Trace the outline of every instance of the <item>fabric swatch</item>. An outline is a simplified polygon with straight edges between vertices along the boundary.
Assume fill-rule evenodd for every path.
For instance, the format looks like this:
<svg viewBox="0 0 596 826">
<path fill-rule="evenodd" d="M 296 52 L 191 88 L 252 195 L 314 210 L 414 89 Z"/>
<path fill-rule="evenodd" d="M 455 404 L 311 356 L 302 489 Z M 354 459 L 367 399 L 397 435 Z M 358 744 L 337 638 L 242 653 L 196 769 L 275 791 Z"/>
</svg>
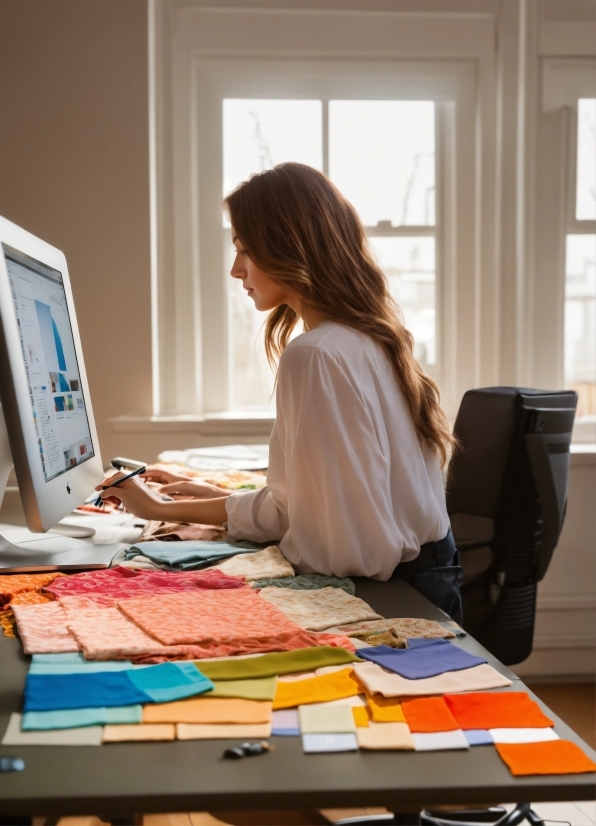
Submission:
<svg viewBox="0 0 596 826">
<path fill-rule="evenodd" d="M 102 737 L 102 743 L 146 741 L 170 741 L 176 739 L 176 733 L 175 726 L 170 724 L 165 724 L 147 725 L 141 724 L 139 725 L 106 725 L 103 730 Z"/>
<path fill-rule="evenodd" d="M 459 725 L 463 729 L 525 728 L 552 727 L 555 723 L 544 714 L 537 703 L 524 692 L 514 692 L 488 693 L 482 692 L 459 695 L 446 694 L 445 701 Z"/>
<path fill-rule="evenodd" d="M 353 581 L 347 577 L 337 577 L 314 574 L 309 574 L 305 575 L 299 575 L 292 577 L 259 579 L 250 583 L 251 587 L 258 589 L 269 587 L 289 588 L 293 590 L 318 590 L 327 587 L 340 588 L 350 595 L 355 595 L 355 586 Z"/>
<path fill-rule="evenodd" d="M 542 728 L 500 728 L 490 729 L 488 733 L 491 737 L 494 743 L 528 743 L 552 741 L 560 739 L 558 734 L 551 728 L 544 727 Z"/>
<path fill-rule="evenodd" d="M 334 632 L 351 634 L 357 632 L 393 630 L 398 637 L 407 638 L 454 638 L 456 634 L 438 622 L 419 618 L 392 618 L 384 619 L 363 621 L 335 626 L 330 630 Z"/>
<path fill-rule="evenodd" d="M 304 753 L 326 753 L 358 751 L 358 741 L 355 734 L 351 733 L 328 734 L 314 733 L 302 734 L 302 744 Z"/>
<path fill-rule="evenodd" d="M 28 674 L 60 674 L 89 673 L 101 671 L 117 671 L 132 670 L 133 666 L 132 662 L 126 660 L 97 662 L 88 661 L 79 653 L 33 655 Z"/>
<path fill-rule="evenodd" d="M 361 658 L 375 663 L 390 671 L 398 674 L 407 679 L 415 680 L 433 677 L 445 673 L 469 668 L 487 663 L 486 659 L 476 656 L 453 645 L 445 640 L 423 641 L 427 644 L 403 650 L 398 650 L 384 645 L 363 649 L 360 654 Z"/>
<path fill-rule="evenodd" d="M 458 729 L 453 731 L 447 731 L 431 733 L 412 733 L 414 744 L 415 751 L 432 751 L 469 749 L 469 743 L 462 730 Z"/>
<path fill-rule="evenodd" d="M 176 725 L 176 735 L 179 740 L 228 739 L 243 740 L 249 738 L 265 739 L 272 735 L 272 727 L 271 723 L 255 724 L 241 724 L 237 725 L 221 724 L 209 724 L 203 725 L 183 724 Z"/>
<path fill-rule="evenodd" d="M 368 619 L 380 619 L 379 615 L 363 601 L 346 593 L 340 589 L 328 587 L 313 591 L 297 591 L 281 588 L 265 588 L 260 591 L 261 597 L 276 606 L 293 621 L 305 629 L 314 631 L 321 630 L 344 623 Z"/>
<path fill-rule="evenodd" d="M 298 713 L 298 709 L 286 709 L 272 712 L 272 734 L 278 736 L 296 736 L 300 735 L 300 729 Z"/>
<path fill-rule="evenodd" d="M 401 703 L 393 698 L 386 698 L 379 696 L 370 696 L 368 699 L 368 706 L 373 721 L 378 722 L 406 722 L 406 718 L 403 711 Z"/>
<path fill-rule="evenodd" d="M 291 708 L 307 704 L 324 702 L 357 695 L 362 693 L 362 687 L 358 679 L 353 675 L 351 667 L 339 672 L 292 682 L 278 682 L 276 693 L 273 703 L 273 709 Z"/>
<path fill-rule="evenodd" d="M 293 578 L 295 574 L 293 567 L 285 558 L 278 547 L 274 545 L 254 553 L 238 555 L 216 565 L 212 570 L 218 570 L 234 577 L 240 577 L 247 581 L 254 581 L 266 578 Z"/>
<path fill-rule="evenodd" d="M 323 645 L 319 647 L 312 647 L 286 652 L 265 654 L 261 656 L 241 659 L 237 658 L 219 661 L 207 662 L 201 662 L 199 666 L 202 673 L 215 682 L 226 680 L 251 679 L 289 674 L 301 671 L 307 671 L 330 665 L 345 665 L 361 661 L 354 654 L 342 648 Z"/>
<path fill-rule="evenodd" d="M 324 705 L 305 705 L 298 708 L 301 734 L 314 733 L 355 733 L 356 727 L 351 708 L 346 706 L 330 706 Z"/>
<path fill-rule="evenodd" d="M 24 712 L 22 720 L 22 730 L 51 730 L 111 724 L 133 724 L 141 722 L 143 710 L 141 705 L 131 705 L 121 707 L 85 708 L 51 711 L 38 711 Z"/>
<path fill-rule="evenodd" d="M 275 695 L 277 682 L 277 677 L 267 677 L 251 680 L 239 680 L 221 681 L 214 683 L 214 688 L 209 693 L 209 697 L 223 697 L 240 698 L 252 700 L 267 700 L 272 701 Z"/>
<path fill-rule="evenodd" d="M 166 566 L 173 571 L 180 571 L 197 570 L 215 565 L 221 560 L 235 555 L 252 553 L 260 549 L 248 542 L 231 542 L 191 540 L 174 542 L 154 541 L 139 542 L 132 546 L 126 553 L 126 559 L 131 561 L 136 555 L 141 555 L 162 566 Z"/>
<path fill-rule="evenodd" d="M 21 731 L 21 725 L 22 719 L 20 714 L 11 714 L 8 726 L 1 742 L 3 746 L 24 746 L 28 745 L 35 746 L 97 746 L 101 745 L 102 726 L 90 726 L 79 728 L 74 728 L 52 731 Z"/>
<path fill-rule="evenodd" d="M 37 605 L 55 601 L 54 595 L 43 593 L 39 591 L 23 591 L 17 593 L 11 598 L 10 602 L 0 608 L 0 626 L 3 630 L 4 636 L 15 637 L 16 620 L 12 609 L 16 605 Z"/>
<path fill-rule="evenodd" d="M 395 722 L 379 723 L 371 722 L 367 728 L 358 728 L 357 732 L 358 744 L 360 748 L 367 750 L 414 750 L 414 743 L 408 727 L 405 723 Z"/>
<path fill-rule="evenodd" d="M 513 683 L 489 665 L 485 664 L 459 671 L 445 673 L 438 676 L 425 679 L 409 680 L 394 673 L 389 673 L 376 664 L 370 663 L 354 664 L 354 671 L 370 694 L 379 693 L 386 697 L 406 697 L 444 694 L 450 692 L 463 692 L 509 686 Z M 450 705 L 452 712 L 462 727 L 461 722 Z M 474 725 L 470 728 L 480 728 L 482 725 Z"/>
<path fill-rule="evenodd" d="M 499 755 L 514 776 L 545 775 L 588 773 L 596 772 L 596 765 L 574 742 L 563 740 L 547 742 L 518 744 L 496 744 L 496 748 Z"/>
<path fill-rule="evenodd" d="M 494 745 L 494 742 L 490 734 L 487 730 L 475 729 L 471 729 L 469 730 L 464 730 L 464 735 L 470 746 Z"/>
<path fill-rule="evenodd" d="M 46 604 L 36 605 L 16 605 L 12 607 L 25 654 L 69 652 L 76 652 L 79 648 L 77 641 L 67 627 L 67 618 L 64 610 L 59 602 L 51 602 Z"/>
<path fill-rule="evenodd" d="M 368 647 L 387 646 L 398 649 L 404 649 L 408 647 L 407 640 L 405 637 L 401 637 L 396 634 L 394 630 L 390 629 L 383 629 L 372 631 L 352 631 L 350 639 L 359 641 L 364 644 L 360 647 Z"/>
<path fill-rule="evenodd" d="M 260 724 L 272 722 L 272 702 L 227 698 L 216 698 L 206 697 L 197 699 L 144 707 L 143 722 L 148 723 L 226 724 Z"/>
<path fill-rule="evenodd" d="M 173 541 L 203 540 L 212 541 L 225 541 L 228 533 L 221 527 L 199 524 L 177 523 L 158 521 L 150 521 L 145 528 L 139 541 L 148 541 L 152 540 Z"/>
<path fill-rule="evenodd" d="M 65 574 L 58 572 L 52 572 L 48 573 L 28 574 L 17 574 L 0 576 L 0 608 L 8 606 L 15 596 L 30 592 L 40 592 L 42 588 L 49 585 L 58 578 L 64 578 Z"/>
<path fill-rule="evenodd" d="M 412 733 L 424 733 L 443 732 L 459 730 L 460 726 L 451 713 L 447 705 L 442 697 L 430 697 L 403 701 L 401 707 L 406 720 Z"/>
<path fill-rule="evenodd" d="M 186 662 L 174 663 L 169 662 L 140 669 L 136 669 L 126 672 L 134 685 L 149 696 L 152 702 L 159 703 L 164 703 L 198 695 L 211 690 L 214 684 L 200 672 L 193 663 Z"/>
<path fill-rule="evenodd" d="M 371 714 L 368 708 L 363 706 L 353 706 L 351 710 L 356 727 L 360 728 L 369 726 L 371 718 Z"/>
</svg>

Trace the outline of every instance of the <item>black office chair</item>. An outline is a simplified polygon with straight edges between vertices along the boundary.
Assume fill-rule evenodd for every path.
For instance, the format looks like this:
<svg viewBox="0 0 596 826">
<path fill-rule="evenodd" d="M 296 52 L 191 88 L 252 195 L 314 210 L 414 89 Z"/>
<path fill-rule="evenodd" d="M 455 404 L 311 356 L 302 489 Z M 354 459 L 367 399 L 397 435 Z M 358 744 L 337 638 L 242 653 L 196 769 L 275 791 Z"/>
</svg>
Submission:
<svg viewBox="0 0 596 826">
<path fill-rule="evenodd" d="M 469 391 L 464 395 L 453 430 L 460 444 L 450 463 L 447 482 L 447 507 L 464 574 L 462 589 L 464 628 L 506 665 L 521 663 L 532 651 L 536 604 L 537 584 L 545 575 L 560 534 L 565 516 L 570 460 L 570 447 L 577 397 L 573 391 L 553 392 L 511 387 L 494 387 Z M 509 815 L 503 810 L 452 813 L 424 812 L 420 823 L 445 826 L 483 822 L 511 826 L 527 821 L 537 826 L 544 823 L 528 804 L 520 804 Z"/>
</svg>

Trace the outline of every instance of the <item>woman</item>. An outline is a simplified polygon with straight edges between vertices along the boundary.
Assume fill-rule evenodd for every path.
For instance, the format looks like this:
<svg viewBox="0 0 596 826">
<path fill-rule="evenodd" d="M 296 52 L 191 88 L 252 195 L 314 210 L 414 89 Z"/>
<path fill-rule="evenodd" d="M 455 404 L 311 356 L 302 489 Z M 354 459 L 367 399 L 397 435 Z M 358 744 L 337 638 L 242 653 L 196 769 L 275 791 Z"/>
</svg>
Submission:
<svg viewBox="0 0 596 826">
<path fill-rule="evenodd" d="M 237 255 L 230 275 L 240 280 L 259 311 L 271 311 L 265 326 L 265 344 L 269 362 L 278 363 L 276 394 L 277 415 L 271 438 L 267 486 L 261 490 L 231 494 L 216 487 L 149 471 L 148 478 L 171 482 L 160 490 L 194 496 L 191 500 L 165 502 L 136 478 L 109 494 L 122 500 L 127 509 L 144 518 L 226 525 L 230 538 L 263 542 L 274 541 L 299 573 L 315 572 L 330 575 L 360 575 L 385 580 L 393 576 L 405 578 L 448 614 L 461 620 L 460 569 L 449 526 L 441 472 L 453 442 L 435 383 L 425 375 L 413 357 L 413 339 L 389 293 L 385 277 L 370 252 L 364 230 L 356 211 L 325 176 L 310 167 L 288 162 L 255 176 L 238 187 L 225 201 Z M 290 333 L 301 318 L 305 332 L 290 341 Z"/>
</svg>

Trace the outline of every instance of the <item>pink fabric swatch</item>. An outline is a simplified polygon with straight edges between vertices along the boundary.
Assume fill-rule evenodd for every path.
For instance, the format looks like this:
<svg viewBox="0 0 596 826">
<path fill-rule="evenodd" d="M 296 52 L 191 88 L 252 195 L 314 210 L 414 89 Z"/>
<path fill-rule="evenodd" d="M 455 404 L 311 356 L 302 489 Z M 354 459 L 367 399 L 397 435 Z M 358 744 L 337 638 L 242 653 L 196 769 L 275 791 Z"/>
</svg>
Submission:
<svg viewBox="0 0 596 826">
<path fill-rule="evenodd" d="M 67 617 L 63 606 L 58 602 L 50 602 L 45 604 L 35 605 L 16 605 L 12 606 L 25 654 L 59 653 L 74 652 L 80 650 L 77 641 L 67 627 Z"/>
<path fill-rule="evenodd" d="M 118 566 L 112 569 L 96 570 L 59 578 L 44 589 L 57 597 L 68 596 L 88 596 L 93 598 L 95 602 L 106 605 L 114 605 L 117 599 L 173 592 L 200 590 L 238 589 L 246 587 L 244 580 L 227 575 L 218 570 L 179 572 L 135 570 Z"/>
</svg>

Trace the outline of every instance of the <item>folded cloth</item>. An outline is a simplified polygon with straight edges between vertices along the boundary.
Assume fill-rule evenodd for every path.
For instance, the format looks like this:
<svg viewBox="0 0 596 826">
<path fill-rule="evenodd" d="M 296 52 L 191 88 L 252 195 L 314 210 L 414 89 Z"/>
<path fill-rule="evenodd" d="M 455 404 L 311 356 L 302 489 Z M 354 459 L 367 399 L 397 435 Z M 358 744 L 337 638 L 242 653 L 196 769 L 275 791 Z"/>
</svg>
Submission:
<svg viewBox="0 0 596 826">
<path fill-rule="evenodd" d="M 111 724 L 133 724 L 142 722 L 142 705 L 131 705 L 122 707 L 84 708 L 53 711 L 33 711 L 24 713 L 22 720 L 22 730 L 52 730 Z"/>
<path fill-rule="evenodd" d="M 355 586 L 353 581 L 349 578 L 345 577 L 341 578 L 337 577 L 314 574 L 300 575 L 292 577 L 259 579 L 250 583 L 251 587 L 258 589 L 269 587 L 289 588 L 293 590 L 319 590 L 326 587 L 340 588 L 350 595 L 355 595 Z"/>
<path fill-rule="evenodd" d="M 28 745 L 35 746 L 97 746 L 101 745 L 102 726 L 89 726 L 78 728 L 73 728 L 51 731 L 21 731 L 22 716 L 15 713 L 10 716 L 8 726 L 1 742 L 2 746 L 24 746 Z"/>
<path fill-rule="evenodd" d="M 371 717 L 371 713 L 367 707 L 356 706 L 351 708 L 352 715 L 357 728 L 370 726 Z"/>
<path fill-rule="evenodd" d="M 209 567 L 224 559 L 235 555 L 253 553 L 259 550 L 253 543 L 244 542 L 196 541 L 165 542 L 161 541 L 138 542 L 126 552 L 126 559 L 131 560 L 136 556 L 141 555 L 163 566 L 167 566 L 173 571 L 197 570 Z"/>
<path fill-rule="evenodd" d="M 278 546 L 274 545 L 253 553 L 234 556 L 216 565 L 210 570 L 218 570 L 234 577 L 241 577 L 248 581 L 254 581 L 265 578 L 293 578 L 295 574 L 294 569 L 282 554 Z"/>
<path fill-rule="evenodd" d="M 312 733 L 355 733 L 356 727 L 351 707 L 345 706 L 329 706 L 325 704 L 319 705 L 302 705 L 298 709 L 301 734 Z"/>
<path fill-rule="evenodd" d="M 155 522 L 148 523 L 139 541 L 149 541 L 153 540 L 170 541 L 186 541 L 190 540 L 217 541 L 225 541 L 228 533 L 221 527 L 198 524 Z"/>
<path fill-rule="evenodd" d="M 453 731 L 461 728 L 451 713 L 447 705 L 442 697 L 428 697 L 424 698 L 403 701 L 401 706 L 405 719 L 413 733 L 427 733 Z"/>
<path fill-rule="evenodd" d="M 490 734 L 487 730 L 475 729 L 471 729 L 469 730 L 464 730 L 464 735 L 470 746 L 494 745 L 494 742 Z"/>
<path fill-rule="evenodd" d="M 543 728 L 495 728 L 488 731 L 494 743 L 528 743 L 552 741 L 560 739 L 558 734 L 551 728 L 541 727 Z"/>
<path fill-rule="evenodd" d="M 451 750 L 469 749 L 469 744 L 462 730 L 458 730 L 429 733 L 412 733 L 414 744 L 415 751 L 428 751 Z"/>
<path fill-rule="evenodd" d="M 244 680 L 229 680 L 219 681 L 214 684 L 213 690 L 209 692 L 209 697 L 238 698 L 252 700 L 265 700 L 272 701 L 275 695 L 277 682 L 277 677 L 267 677 L 258 679 Z"/>
<path fill-rule="evenodd" d="M 462 692 L 509 686 L 513 683 L 489 665 L 485 664 L 454 672 L 449 672 L 433 677 L 425 679 L 410 680 L 386 671 L 376 664 L 368 662 L 354 665 L 355 674 L 365 687 L 369 694 L 381 694 L 386 697 L 406 697 L 432 695 L 438 695 L 448 692 Z M 461 727 L 465 728 L 455 713 Z M 475 725 L 470 727 L 478 728 L 481 726 Z"/>
<path fill-rule="evenodd" d="M 394 698 L 385 698 L 378 695 L 368 697 L 368 706 L 373 721 L 378 723 L 385 722 L 396 722 L 403 723 L 407 721 L 403 711 L 401 703 Z"/>
<path fill-rule="evenodd" d="M 351 733 L 338 733 L 334 734 L 316 733 L 308 733 L 302 735 L 303 753 L 326 753 L 356 751 L 358 750 L 358 741 L 355 734 Z"/>
<path fill-rule="evenodd" d="M 379 619 L 380 615 L 376 613 L 362 600 L 348 594 L 340 589 L 327 587 L 313 591 L 295 591 L 285 588 L 264 588 L 259 592 L 262 598 L 275 605 L 296 623 L 307 630 L 318 631 L 344 623 L 368 619 Z"/>
<path fill-rule="evenodd" d="M 365 644 L 362 647 L 388 646 L 392 648 L 400 649 L 404 649 L 408 647 L 408 640 L 404 637 L 398 636 L 393 629 L 382 629 L 373 631 L 357 631 L 351 632 L 351 640 L 358 640 Z"/>
<path fill-rule="evenodd" d="M 207 697 L 196 699 L 145 707 L 143 713 L 143 723 L 178 723 L 201 724 L 260 724 L 272 722 L 272 705 L 270 701 L 259 701 L 231 698 L 216 698 Z"/>
<path fill-rule="evenodd" d="M 202 572 L 179 572 L 135 570 L 118 566 L 113 568 L 89 571 L 61 578 L 46 586 L 45 590 L 57 597 L 70 596 L 88 596 L 100 604 L 113 605 L 116 599 L 121 599 L 172 592 L 182 592 L 192 590 L 203 590 L 234 589 L 246 587 L 243 581 L 214 570 Z"/>
<path fill-rule="evenodd" d="M 371 722 L 367 728 L 357 728 L 358 744 L 360 748 L 368 750 L 414 750 L 414 743 L 408 727 L 405 723 L 396 722 L 380 723 Z"/>
<path fill-rule="evenodd" d="M 213 650 L 213 656 L 245 653 L 264 653 L 269 651 L 292 650 L 329 642 L 327 637 L 318 637 L 305 631 L 275 606 L 262 599 L 259 595 L 249 588 L 234 590 L 187 592 L 119 601 L 118 605 L 122 612 L 148 634 L 166 645 L 191 644 L 207 646 Z"/>
<path fill-rule="evenodd" d="M 300 733 L 300 725 L 297 709 L 286 709 L 282 710 L 274 711 L 272 715 L 272 734 L 280 736 L 298 736 Z"/>
<path fill-rule="evenodd" d="M 408 679 L 415 680 L 433 677 L 448 672 L 466 669 L 486 663 L 486 659 L 474 655 L 453 645 L 449 641 L 441 640 L 423 640 L 424 645 L 402 650 L 397 650 L 385 645 L 363 649 L 360 653 L 361 658 L 375 663 Z"/>
<path fill-rule="evenodd" d="M 25 682 L 24 703 L 25 711 L 34 711 L 119 706 L 169 701 L 199 694 L 211 689 L 213 684 L 190 663 L 165 663 L 143 669 L 127 671 L 78 674 L 28 675 Z"/>
<path fill-rule="evenodd" d="M 322 645 L 318 647 L 311 647 L 285 652 L 265 654 L 261 656 L 242 659 L 234 658 L 228 660 L 201 662 L 199 666 L 203 674 L 215 682 L 226 680 L 249 679 L 290 674 L 301 671 L 307 671 L 330 665 L 345 665 L 362 661 L 352 653 L 343 648 Z"/>
<path fill-rule="evenodd" d="M 76 652 L 79 648 L 77 641 L 73 635 L 67 627 L 67 617 L 64 609 L 59 602 L 51 602 L 46 604 L 36 605 L 16 605 L 12 607 L 25 654 Z"/>
<path fill-rule="evenodd" d="M 80 653 L 42 654 L 33 655 L 28 674 L 58 674 L 89 673 L 101 671 L 119 671 L 132 670 L 133 666 L 132 662 L 126 660 L 97 662 L 88 661 Z"/>
<path fill-rule="evenodd" d="M 306 679 L 289 682 L 278 681 L 276 693 L 273 703 L 273 709 L 290 708 L 313 703 L 319 703 L 357 695 L 363 692 L 362 686 L 358 680 L 353 674 L 351 667 L 341 671 Z"/>
<path fill-rule="evenodd" d="M 456 634 L 438 622 L 419 618 L 392 618 L 362 621 L 339 625 L 327 630 L 337 633 L 345 633 L 349 635 L 355 632 L 393 630 L 397 636 L 405 639 L 414 638 L 454 638 Z"/>
<path fill-rule="evenodd" d="M 141 724 L 139 725 L 106 725 L 103 730 L 102 737 L 102 743 L 119 742 L 152 741 L 173 741 L 176 737 L 175 725 L 165 724 L 147 725 Z"/>
<path fill-rule="evenodd" d="M 451 695 L 446 692 L 445 701 L 461 729 L 525 728 L 552 727 L 555 723 L 544 714 L 537 703 L 525 692 L 508 692 L 496 693 L 481 692 L 461 695 Z"/>
<path fill-rule="evenodd" d="M 50 573 L 28 574 L 17 574 L 0 576 L 0 608 L 4 608 L 8 606 L 16 595 L 21 595 L 28 593 L 40 592 L 42 588 L 48 586 L 58 578 L 66 578 L 65 574 L 58 572 L 52 572 Z"/>
<path fill-rule="evenodd" d="M 549 742 L 508 744 L 502 743 L 496 745 L 497 752 L 514 776 L 590 773 L 596 771 L 596 765 L 575 743 L 561 739 Z"/>
<path fill-rule="evenodd" d="M 241 739 L 254 738 L 262 739 L 271 736 L 272 730 L 271 722 L 259 724 L 207 724 L 203 725 L 199 724 L 187 724 L 181 723 L 176 726 L 176 731 L 177 739 L 182 740 L 207 739 L 232 739 L 237 740 Z"/>
</svg>

